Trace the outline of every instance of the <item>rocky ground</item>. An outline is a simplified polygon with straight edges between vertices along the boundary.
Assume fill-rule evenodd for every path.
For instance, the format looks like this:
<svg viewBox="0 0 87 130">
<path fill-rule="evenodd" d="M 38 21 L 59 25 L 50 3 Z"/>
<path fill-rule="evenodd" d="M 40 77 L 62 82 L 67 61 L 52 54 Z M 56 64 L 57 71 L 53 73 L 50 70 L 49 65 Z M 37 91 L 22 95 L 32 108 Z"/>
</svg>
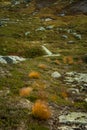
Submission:
<svg viewBox="0 0 87 130">
<path fill-rule="evenodd" d="M 27 0 L 22 1 L 1 1 L 0 4 L 0 130 L 87 130 L 87 27 L 86 29 L 87 24 L 86 7 L 87 1 L 74 1 L 68 0 L 64 2 L 60 0 L 51 1 L 47 0 L 42 1 L 38 0 L 27 1 Z M 32 117 L 32 108 L 34 104 L 38 99 L 47 102 L 50 108 L 51 112 L 51 117 L 47 120 L 42 120 Z M 27 87 L 32 88 L 32 92 L 28 96 L 24 96 L 20 94 L 20 90 Z M 30 78 L 29 75 L 33 71 L 39 73 L 38 78 Z M 81 11 L 79 12 L 77 8 L 77 4 Z M 72 8 L 75 12 L 75 16 L 73 13 Z M 69 8 L 67 11 L 67 6 Z"/>
</svg>

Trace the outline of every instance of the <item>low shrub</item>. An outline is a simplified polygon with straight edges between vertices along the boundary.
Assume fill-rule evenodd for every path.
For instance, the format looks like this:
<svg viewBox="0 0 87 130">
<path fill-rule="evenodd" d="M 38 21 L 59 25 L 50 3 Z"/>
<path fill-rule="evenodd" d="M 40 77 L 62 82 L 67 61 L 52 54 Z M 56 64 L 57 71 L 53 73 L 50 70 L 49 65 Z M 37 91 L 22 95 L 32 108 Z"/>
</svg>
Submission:
<svg viewBox="0 0 87 130">
<path fill-rule="evenodd" d="M 35 47 L 31 47 L 25 50 L 25 57 L 32 58 L 44 55 L 45 54 L 43 50 L 41 50 L 43 49 L 37 46 L 33 46 Z"/>
</svg>

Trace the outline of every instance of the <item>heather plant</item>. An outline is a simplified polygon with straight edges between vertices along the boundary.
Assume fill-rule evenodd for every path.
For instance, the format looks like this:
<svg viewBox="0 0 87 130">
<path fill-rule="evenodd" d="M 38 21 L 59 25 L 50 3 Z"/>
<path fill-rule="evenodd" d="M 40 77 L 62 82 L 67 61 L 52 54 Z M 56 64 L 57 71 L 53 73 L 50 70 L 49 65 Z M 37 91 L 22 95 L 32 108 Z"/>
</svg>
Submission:
<svg viewBox="0 0 87 130">
<path fill-rule="evenodd" d="M 39 47 L 38 46 L 34 46 L 25 50 L 25 57 L 32 58 L 44 55 L 45 54 L 43 50 Z"/>
</svg>

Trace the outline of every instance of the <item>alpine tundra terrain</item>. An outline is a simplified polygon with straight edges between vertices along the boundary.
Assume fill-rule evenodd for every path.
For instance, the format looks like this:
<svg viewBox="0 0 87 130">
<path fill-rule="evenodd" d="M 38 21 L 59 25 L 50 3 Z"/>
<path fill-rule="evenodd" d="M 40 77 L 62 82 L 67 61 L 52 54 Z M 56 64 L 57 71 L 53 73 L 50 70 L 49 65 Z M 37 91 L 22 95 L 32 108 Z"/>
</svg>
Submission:
<svg viewBox="0 0 87 130">
<path fill-rule="evenodd" d="M 0 130 L 87 130 L 87 0 L 11 0 L 0 0 Z"/>
</svg>

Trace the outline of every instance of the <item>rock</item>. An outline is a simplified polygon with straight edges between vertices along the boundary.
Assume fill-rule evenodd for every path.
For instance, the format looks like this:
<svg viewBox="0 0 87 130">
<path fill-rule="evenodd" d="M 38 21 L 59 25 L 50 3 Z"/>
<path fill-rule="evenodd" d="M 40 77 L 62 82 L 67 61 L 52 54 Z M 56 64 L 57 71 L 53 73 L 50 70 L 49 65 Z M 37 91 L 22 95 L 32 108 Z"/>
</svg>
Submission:
<svg viewBox="0 0 87 130">
<path fill-rule="evenodd" d="M 62 13 L 60 14 L 57 15 L 63 17 L 65 16 L 65 13 Z"/>
<path fill-rule="evenodd" d="M 27 36 L 31 33 L 29 31 L 27 32 L 25 32 L 25 36 Z"/>
<path fill-rule="evenodd" d="M 11 77 L 12 75 L 9 70 L 8 70 L 5 68 L 0 67 L 0 77 Z"/>
<path fill-rule="evenodd" d="M 69 126 L 61 126 L 57 128 L 59 129 L 57 130 L 72 130 L 74 129 Z"/>
<path fill-rule="evenodd" d="M 16 106 L 14 107 L 25 109 L 31 110 L 33 104 L 28 100 L 26 99 L 22 99 L 16 102 Z"/>
<path fill-rule="evenodd" d="M 8 63 L 13 64 L 11 63 L 15 64 L 18 63 L 22 61 L 25 61 L 26 59 L 21 57 L 15 56 L 0 56 L 0 63 L 5 63 L 6 64 Z"/>
<path fill-rule="evenodd" d="M 62 35 L 62 38 L 67 39 L 69 37 L 66 35 Z"/>
<path fill-rule="evenodd" d="M 37 11 L 36 11 L 32 13 L 33 16 L 37 14 L 39 12 Z"/>
<path fill-rule="evenodd" d="M 72 29 L 68 29 L 67 32 L 68 33 L 72 33 Z"/>
<path fill-rule="evenodd" d="M 79 40 L 81 40 L 82 39 L 80 34 L 77 34 L 75 37 Z"/>
<path fill-rule="evenodd" d="M 11 3 L 13 6 L 25 3 L 25 4 L 31 2 L 31 0 L 12 0 Z"/>
<path fill-rule="evenodd" d="M 70 44 L 74 44 L 76 42 L 74 41 L 69 41 L 66 43 Z"/>
<path fill-rule="evenodd" d="M 12 5 L 19 5 L 20 3 L 20 1 L 13 0 L 12 3 Z"/>
<path fill-rule="evenodd" d="M 82 124 L 87 124 L 87 113 L 81 112 L 71 112 L 66 115 L 63 115 L 59 116 L 59 122 L 62 123 L 69 123 Z"/>
<path fill-rule="evenodd" d="M 51 77 L 56 78 L 60 78 L 61 76 L 62 75 L 58 72 L 56 71 L 52 73 Z"/>
<path fill-rule="evenodd" d="M 43 27 L 40 27 L 35 30 L 37 31 L 43 31 L 47 30 Z"/>
<path fill-rule="evenodd" d="M 78 124 L 80 125 L 76 125 L 74 124 L 70 125 L 66 124 L 68 125 L 62 125 L 58 127 L 58 130 L 87 130 L 85 125 L 82 125 Z"/>
<path fill-rule="evenodd" d="M 10 90 L 8 88 L 4 90 L 0 90 L 0 97 L 7 96 L 10 92 Z"/>
<path fill-rule="evenodd" d="M 0 63 L 4 63 L 7 64 L 7 61 L 5 59 L 4 60 L 2 56 L 0 56 Z"/>
<path fill-rule="evenodd" d="M 87 99 L 86 97 L 84 101 L 87 103 Z"/>
<path fill-rule="evenodd" d="M 45 28 L 48 30 L 50 30 L 54 28 L 54 25 L 50 25 Z"/>
<path fill-rule="evenodd" d="M 49 22 L 47 21 L 52 21 L 52 18 L 45 18 L 44 21 Z"/>
<path fill-rule="evenodd" d="M 66 73 L 67 76 L 66 76 L 66 81 L 68 81 L 68 82 L 73 82 L 76 81 L 78 83 L 84 82 L 84 84 L 87 83 L 87 74 L 86 73 L 68 72 Z M 67 77 L 68 76 L 68 77 Z"/>
<path fill-rule="evenodd" d="M 81 34 L 73 33 L 72 34 L 73 36 L 79 40 L 81 40 L 82 39 Z"/>
<path fill-rule="evenodd" d="M 70 88 L 66 91 L 69 93 L 75 94 L 79 94 L 80 93 L 78 89 L 74 88 Z"/>
<path fill-rule="evenodd" d="M 44 46 L 42 46 L 42 48 L 45 52 L 47 55 L 52 55 L 52 52 L 49 50 Z"/>
</svg>

